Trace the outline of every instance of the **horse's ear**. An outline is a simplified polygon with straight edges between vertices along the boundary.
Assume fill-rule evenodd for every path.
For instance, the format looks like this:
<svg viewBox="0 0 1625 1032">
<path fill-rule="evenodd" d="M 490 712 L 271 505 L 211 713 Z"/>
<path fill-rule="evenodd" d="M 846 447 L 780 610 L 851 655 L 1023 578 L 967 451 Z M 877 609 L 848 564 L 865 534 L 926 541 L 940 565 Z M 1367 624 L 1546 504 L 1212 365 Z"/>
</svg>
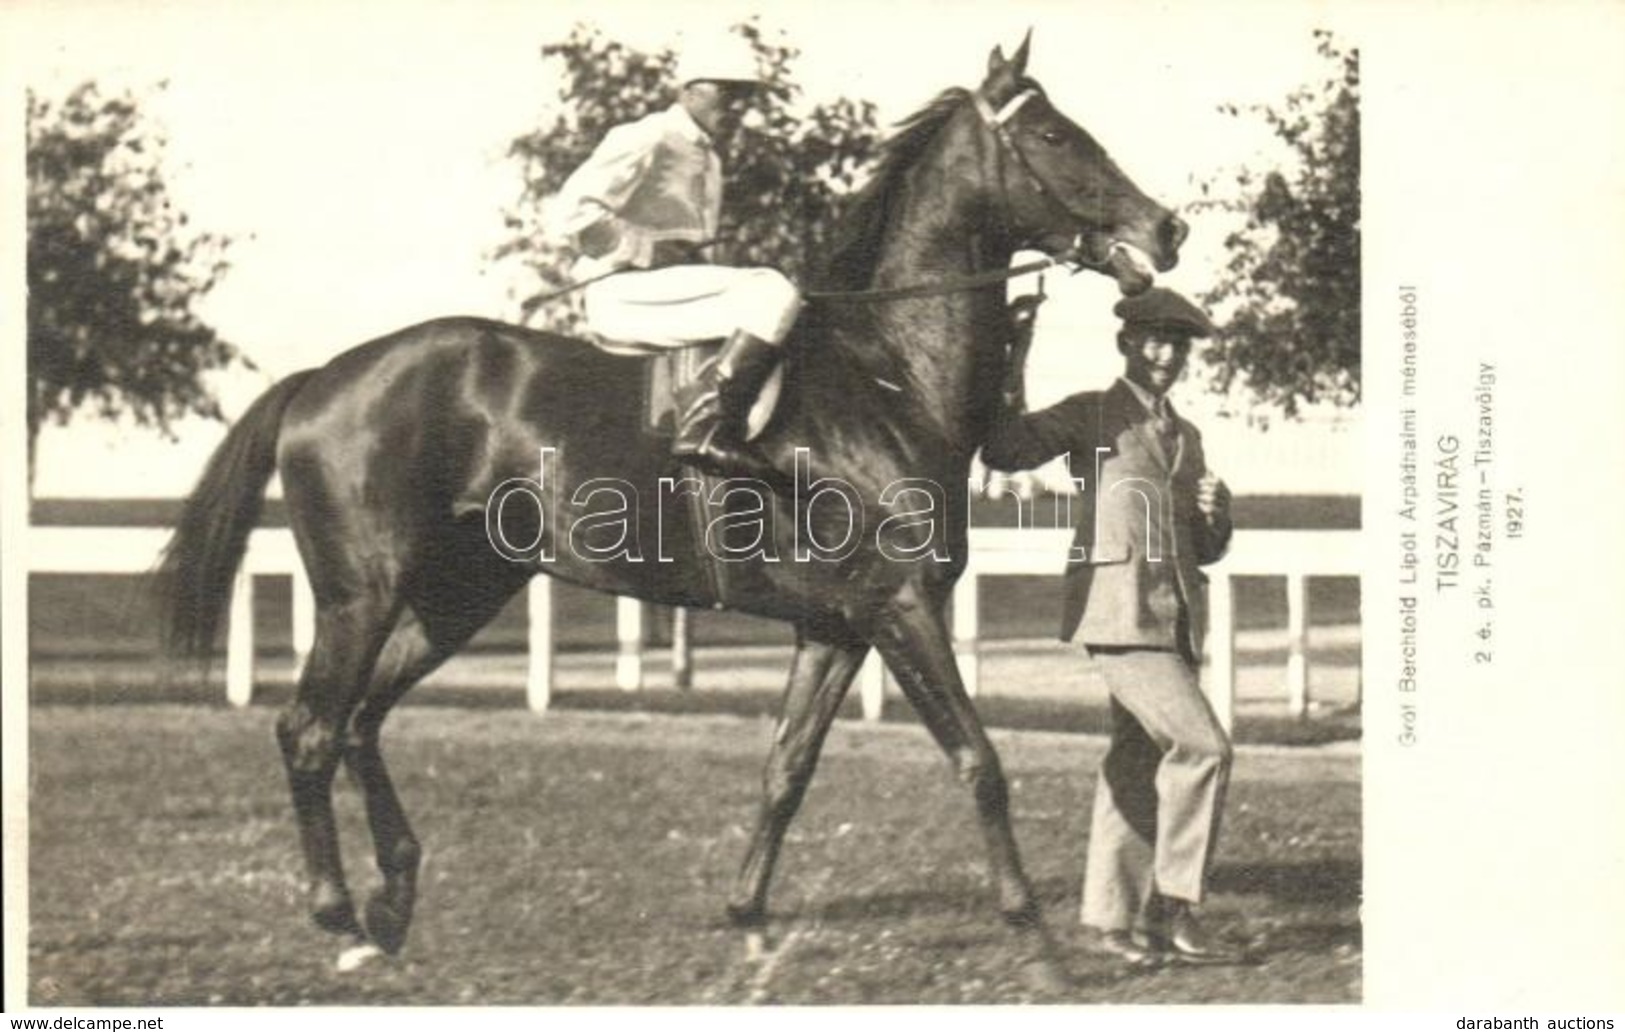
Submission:
<svg viewBox="0 0 1625 1032">
<path fill-rule="evenodd" d="M 1007 62 L 1002 51 L 1002 47 L 996 45 L 990 53 L 987 68 L 987 76 L 991 80 L 1007 67 Z"/>
<path fill-rule="evenodd" d="M 1009 62 L 1012 74 L 1018 78 L 1025 76 L 1030 50 L 1032 31 L 1029 27 L 1020 45 Z"/>
<path fill-rule="evenodd" d="M 1024 76 L 1030 50 L 1031 36 L 1030 28 L 1012 58 L 1006 59 L 1001 46 L 995 46 L 989 56 L 985 88 L 995 93 L 1005 89 L 1013 89 Z"/>
</svg>

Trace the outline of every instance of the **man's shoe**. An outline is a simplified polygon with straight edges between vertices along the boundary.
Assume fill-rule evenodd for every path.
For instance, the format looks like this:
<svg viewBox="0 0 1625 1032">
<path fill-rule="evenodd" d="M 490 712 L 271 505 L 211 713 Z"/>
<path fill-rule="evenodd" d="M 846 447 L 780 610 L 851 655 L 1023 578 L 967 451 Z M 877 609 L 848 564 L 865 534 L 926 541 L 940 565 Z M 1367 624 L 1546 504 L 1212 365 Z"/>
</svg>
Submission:
<svg viewBox="0 0 1625 1032">
<path fill-rule="evenodd" d="M 1214 966 L 1247 964 L 1251 960 L 1244 950 L 1224 942 L 1211 934 L 1201 926 L 1188 904 L 1170 900 L 1165 925 L 1159 930 L 1149 930 L 1141 935 L 1147 946 L 1160 950 L 1172 961 L 1185 964 Z"/>
<path fill-rule="evenodd" d="M 778 347 L 740 330 L 729 339 L 717 356 L 705 365 L 687 394 L 679 416 L 671 454 L 678 460 L 719 478 L 746 477 L 762 481 L 778 491 L 793 489 L 793 479 L 773 466 L 760 451 L 745 440 L 748 414 L 761 387 L 778 363 Z"/>
<path fill-rule="evenodd" d="M 1156 948 L 1139 943 L 1126 929 L 1100 930 L 1094 936 L 1092 947 L 1094 952 L 1114 956 L 1134 967 L 1151 967 L 1161 964 L 1164 958 Z"/>
</svg>

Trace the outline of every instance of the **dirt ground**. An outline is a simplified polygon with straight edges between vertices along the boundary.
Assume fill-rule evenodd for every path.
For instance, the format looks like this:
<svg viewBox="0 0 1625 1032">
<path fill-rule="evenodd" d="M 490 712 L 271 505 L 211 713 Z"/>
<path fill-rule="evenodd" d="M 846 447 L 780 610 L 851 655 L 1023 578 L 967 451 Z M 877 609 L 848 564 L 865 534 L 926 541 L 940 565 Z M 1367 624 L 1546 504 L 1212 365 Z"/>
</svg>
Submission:
<svg viewBox="0 0 1625 1032">
<path fill-rule="evenodd" d="M 1358 1001 L 1361 993 L 1361 794 L 1357 743 L 1240 749 L 1207 915 L 1223 932 L 1250 943 L 1260 962 L 1247 968 L 1171 969 L 1134 976 L 1086 949 L 1075 918 L 1094 769 L 1105 743 L 1098 735 L 995 731 L 1011 786 L 1015 829 L 1072 982 L 1063 992 L 1031 984 L 1018 946 L 997 918 L 971 802 L 926 734 L 908 723 L 840 722 L 785 850 L 772 899 L 774 953 L 752 961 L 721 907 L 744 848 L 772 722 L 759 716 L 553 711 L 543 718 L 510 709 L 428 706 L 403 708 L 386 731 L 386 755 L 427 852 L 416 924 L 401 956 L 343 976 L 333 970 L 340 945 L 307 922 L 294 829 L 266 707 L 40 705 L 31 713 L 29 986 L 32 1005 L 464 1004 L 1261 1003 Z M 355 792 L 340 780 L 338 796 L 352 887 L 361 897 L 377 882 Z"/>
</svg>

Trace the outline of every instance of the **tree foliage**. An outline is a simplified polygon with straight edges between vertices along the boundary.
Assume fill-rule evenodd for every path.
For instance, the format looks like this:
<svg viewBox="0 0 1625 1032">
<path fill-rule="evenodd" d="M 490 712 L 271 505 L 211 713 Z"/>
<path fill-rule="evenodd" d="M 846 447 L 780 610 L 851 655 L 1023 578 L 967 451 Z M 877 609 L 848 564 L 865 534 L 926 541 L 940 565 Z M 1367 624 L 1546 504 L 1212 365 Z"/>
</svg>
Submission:
<svg viewBox="0 0 1625 1032">
<path fill-rule="evenodd" d="M 1329 66 L 1325 79 L 1294 91 L 1281 106 L 1223 107 L 1227 114 L 1260 116 L 1295 155 L 1295 167 L 1286 172 L 1272 171 L 1260 177 L 1245 171 L 1235 175 L 1243 200 L 1212 203 L 1244 213 L 1245 225 L 1226 240 L 1230 256 L 1220 283 L 1202 298 L 1220 317 L 1220 336 L 1203 355 L 1214 369 L 1216 389 L 1228 391 L 1238 379 L 1260 400 L 1280 406 L 1290 417 L 1305 403 L 1357 404 L 1360 396 L 1361 291 L 1359 50 L 1342 48 L 1329 32 L 1316 32 L 1317 50 Z"/>
<path fill-rule="evenodd" d="M 725 144 L 722 154 L 726 180 L 722 216 L 722 242 L 712 253 L 713 259 L 730 264 L 771 266 L 798 280 L 804 278 L 825 251 L 842 202 L 858 184 L 860 172 L 880 140 L 873 104 L 846 98 L 800 110 L 801 91 L 792 74 L 799 51 L 781 40 L 771 39 L 752 21 L 734 28 L 750 43 L 770 88 L 757 105 L 759 118 L 748 120 Z M 670 105 L 676 100 L 675 55 L 669 51 L 643 52 L 606 37 L 594 27 L 578 25 L 567 39 L 542 46 L 542 57 L 558 67 L 566 101 L 550 124 L 512 140 L 509 154 L 519 163 L 523 186 L 518 201 L 506 213 L 507 239 L 495 257 L 520 261 L 534 280 L 526 304 L 569 283 L 569 257 L 542 232 L 543 206 L 613 127 Z M 557 301 L 538 308 L 538 320 L 561 330 L 577 324 L 574 307 Z"/>
<path fill-rule="evenodd" d="M 162 173 L 165 138 L 145 119 L 134 94 L 104 95 L 94 82 L 86 82 L 55 102 L 27 93 L 28 425 L 31 457 L 38 432 L 48 419 L 63 423 L 84 407 L 107 419 L 123 415 L 169 434 L 170 421 L 190 413 L 221 419 L 221 413 L 201 374 L 239 360 L 238 352 L 198 316 L 195 307 L 225 273 L 226 238 L 190 229 L 186 216 L 172 205 Z"/>
</svg>

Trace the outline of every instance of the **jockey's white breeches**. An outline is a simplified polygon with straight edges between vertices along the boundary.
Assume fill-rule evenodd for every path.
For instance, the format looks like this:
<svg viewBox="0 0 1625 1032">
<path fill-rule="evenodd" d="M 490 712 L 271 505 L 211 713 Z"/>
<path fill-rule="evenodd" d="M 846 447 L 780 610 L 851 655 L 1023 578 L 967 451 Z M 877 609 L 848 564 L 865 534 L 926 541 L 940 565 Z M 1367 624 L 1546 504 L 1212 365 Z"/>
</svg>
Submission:
<svg viewBox="0 0 1625 1032">
<path fill-rule="evenodd" d="M 743 268 L 714 265 L 675 265 L 653 270 L 628 269 L 593 283 L 583 290 L 588 326 L 595 333 L 610 340 L 659 348 L 680 347 L 707 340 L 730 337 L 737 329 L 774 344 L 783 343 L 803 304 L 798 290 L 784 275 L 770 268 Z"/>
</svg>

